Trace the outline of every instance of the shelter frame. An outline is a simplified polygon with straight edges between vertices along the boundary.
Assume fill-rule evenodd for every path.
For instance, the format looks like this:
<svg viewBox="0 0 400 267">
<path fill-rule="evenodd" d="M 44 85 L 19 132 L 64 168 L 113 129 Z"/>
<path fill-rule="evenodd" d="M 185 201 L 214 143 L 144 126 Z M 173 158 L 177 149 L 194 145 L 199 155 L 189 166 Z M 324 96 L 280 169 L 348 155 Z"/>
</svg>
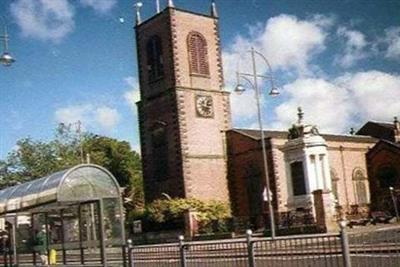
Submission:
<svg viewBox="0 0 400 267">
<path fill-rule="evenodd" d="M 50 260 L 50 250 L 55 249 L 61 252 L 61 265 L 68 265 L 69 259 L 68 251 L 79 251 L 79 263 L 83 265 L 87 262 L 85 255 L 85 250 L 92 249 L 100 249 L 100 266 L 109 266 L 107 250 L 110 247 L 121 247 L 121 259 L 125 266 L 125 240 L 124 217 L 119 185 L 111 173 L 99 166 L 92 164 L 82 164 L 69 169 L 26 183 L 9 188 L 0 191 L 0 217 L 4 217 L 8 221 L 12 245 L 12 264 L 23 267 L 25 263 L 21 261 L 19 256 L 23 254 L 25 258 L 31 252 L 32 262 L 27 264 L 37 264 L 37 248 L 32 244 L 26 244 L 34 240 L 38 231 L 44 225 L 46 230 L 47 248 L 48 259 Z M 22 239 L 22 234 L 17 232 L 22 224 L 28 225 L 29 238 Z M 72 236 L 78 230 L 77 240 L 72 241 L 67 238 L 68 230 L 73 231 Z M 24 250 L 17 246 L 24 243 L 29 250 Z M 50 236 L 54 234 L 58 237 Z"/>
</svg>

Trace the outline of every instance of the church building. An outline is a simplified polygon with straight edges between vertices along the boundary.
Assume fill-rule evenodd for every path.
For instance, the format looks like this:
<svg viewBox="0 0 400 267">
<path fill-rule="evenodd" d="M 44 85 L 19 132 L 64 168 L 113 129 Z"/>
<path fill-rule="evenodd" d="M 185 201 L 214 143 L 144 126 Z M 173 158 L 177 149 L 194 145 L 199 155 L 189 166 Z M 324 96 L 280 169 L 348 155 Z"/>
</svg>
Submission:
<svg viewBox="0 0 400 267">
<path fill-rule="evenodd" d="M 213 1 L 208 14 L 200 14 L 174 7 L 173 2 L 169 0 L 167 7 L 145 21 L 141 21 L 139 11 L 137 15 L 136 38 L 141 100 L 137 103 L 138 109 L 146 203 L 165 196 L 208 200 L 218 200 L 230 203 L 234 217 L 261 226 L 267 221 L 268 211 L 265 197 L 266 185 L 262 155 L 260 130 L 232 128 L 229 94 L 224 88 L 223 72 L 217 10 Z M 393 186 L 400 187 L 399 155 L 400 151 L 398 135 L 400 128 L 397 122 L 383 129 L 373 123 L 368 123 L 356 134 L 340 135 L 319 133 L 317 126 L 308 124 L 300 107 L 297 120 L 289 130 L 264 132 L 267 154 L 271 197 L 278 225 L 282 220 L 281 215 L 291 211 L 308 211 L 315 216 L 317 212 L 315 200 L 321 198 L 327 213 L 335 214 L 339 207 L 344 214 L 356 209 L 367 214 L 372 200 L 376 202 L 387 184 L 381 183 L 382 187 L 374 187 L 383 167 L 394 178 Z M 378 159 L 383 162 L 389 157 L 393 165 L 375 167 L 374 162 Z"/>
<path fill-rule="evenodd" d="M 223 90 L 223 75 L 217 13 L 212 11 L 210 15 L 197 14 L 173 7 L 173 2 L 169 0 L 167 8 L 143 22 L 137 20 L 136 36 L 141 99 L 138 103 L 141 150 L 143 165 L 145 196 L 147 202 L 159 198 L 164 194 L 174 197 L 229 201 L 227 181 L 227 166 L 225 132 L 231 128 L 229 93 Z"/>
</svg>

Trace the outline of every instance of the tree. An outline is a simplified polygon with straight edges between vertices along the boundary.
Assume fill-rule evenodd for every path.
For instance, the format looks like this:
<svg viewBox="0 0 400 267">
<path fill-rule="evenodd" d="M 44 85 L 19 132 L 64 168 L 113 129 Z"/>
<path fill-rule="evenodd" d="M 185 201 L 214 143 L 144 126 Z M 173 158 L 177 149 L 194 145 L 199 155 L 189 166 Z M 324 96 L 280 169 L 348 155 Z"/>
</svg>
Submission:
<svg viewBox="0 0 400 267">
<path fill-rule="evenodd" d="M 121 186 L 128 186 L 131 179 L 135 173 L 141 170 L 140 156 L 134 151 L 132 151 L 129 143 L 125 141 L 120 141 L 107 137 L 95 135 L 87 135 L 83 143 L 84 151 L 90 154 L 91 162 L 102 166 L 108 169 L 117 179 Z"/>
<path fill-rule="evenodd" d="M 90 154 L 91 163 L 97 164 L 106 168 L 115 176 L 121 186 L 127 188 L 127 195 L 131 202 L 130 206 L 134 207 L 143 205 L 143 185 L 141 167 L 141 160 L 139 154 L 131 149 L 130 144 L 125 141 L 121 141 L 111 138 L 90 133 L 77 133 L 71 125 L 60 124 L 55 131 L 55 136 L 53 140 L 47 142 L 34 140 L 28 137 L 17 141 L 17 148 L 10 153 L 5 161 L 0 161 L 0 187 L 2 188 L 42 177 L 61 170 L 67 169 L 81 163 L 81 146 L 85 154 Z"/>
</svg>

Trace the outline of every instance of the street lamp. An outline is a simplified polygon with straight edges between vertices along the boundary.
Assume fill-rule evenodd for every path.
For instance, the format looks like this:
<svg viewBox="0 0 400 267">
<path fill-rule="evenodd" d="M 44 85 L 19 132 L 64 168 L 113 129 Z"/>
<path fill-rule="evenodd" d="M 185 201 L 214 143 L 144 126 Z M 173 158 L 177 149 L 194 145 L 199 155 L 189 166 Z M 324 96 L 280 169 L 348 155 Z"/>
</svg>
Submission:
<svg viewBox="0 0 400 267">
<path fill-rule="evenodd" d="M 243 93 L 246 90 L 243 84 L 240 83 L 240 79 L 247 81 L 255 91 L 255 96 L 256 100 L 257 108 L 258 121 L 260 130 L 263 160 L 263 164 L 266 182 L 266 194 L 268 203 L 269 215 L 271 231 L 271 238 L 275 238 L 276 235 L 275 230 L 274 212 L 272 204 L 272 198 L 270 188 L 270 184 L 268 172 L 268 167 L 264 135 L 261 112 L 260 99 L 260 91 L 258 85 L 258 77 L 269 81 L 271 87 L 269 93 L 270 96 L 276 96 L 280 94 L 277 88 L 274 84 L 274 81 L 272 75 L 272 70 L 271 66 L 268 61 L 263 54 L 259 53 L 252 47 L 250 51 L 247 51 L 251 54 L 252 64 L 252 73 L 243 73 L 239 71 L 240 63 L 240 57 L 238 62 L 236 76 L 237 74 L 237 84 L 234 91 L 239 94 Z M 268 75 L 261 75 L 257 73 L 255 57 L 256 55 L 260 56 L 266 64 L 268 68 Z M 251 77 L 253 80 L 252 82 Z"/>
<path fill-rule="evenodd" d="M 3 35 L 0 35 L 0 38 L 3 42 L 3 52 L 0 57 L 0 63 L 7 67 L 11 66 L 15 61 L 15 60 L 11 55 L 8 50 L 8 44 L 9 38 L 7 25 L 6 20 L 2 17 L 0 17 L 3 21 L 4 26 L 3 31 Z"/>
<path fill-rule="evenodd" d="M 397 204 L 397 200 L 394 194 L 394 188 L 390 186 L 389 188 L 390 192 L 394 207 L 395 211 L 396 217 L 397 222 L 400 222 L 400 218 Z"/>
</svg>

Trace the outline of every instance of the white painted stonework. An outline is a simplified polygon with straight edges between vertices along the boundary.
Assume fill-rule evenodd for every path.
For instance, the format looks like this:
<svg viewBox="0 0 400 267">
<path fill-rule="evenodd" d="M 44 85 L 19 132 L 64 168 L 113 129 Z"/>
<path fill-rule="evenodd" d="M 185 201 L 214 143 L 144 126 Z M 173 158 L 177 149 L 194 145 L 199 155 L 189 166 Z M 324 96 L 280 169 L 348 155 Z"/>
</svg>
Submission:
<svg viewBox="0 0 400 267">
<path fill-rule="evenodd" d="M 284 148 L 286 173 L 288 178 L 288 209 L 305 208 L 309 208 L 313 207 L 313 192 L 316 190 L 321 189 L 325 191 L 332 191 L 330 172 L 327 148 L 326 142 L 318 133 L 315 126 L 305 125 L 296 125 L 299 135 L 297 138 L 291 139 L 285 144 Z M 303 167 L 306 190 L 306 194 L 294 196 L 291 172 L 291 164 L 298 161 L 303 161 Z"/>
</svg>

